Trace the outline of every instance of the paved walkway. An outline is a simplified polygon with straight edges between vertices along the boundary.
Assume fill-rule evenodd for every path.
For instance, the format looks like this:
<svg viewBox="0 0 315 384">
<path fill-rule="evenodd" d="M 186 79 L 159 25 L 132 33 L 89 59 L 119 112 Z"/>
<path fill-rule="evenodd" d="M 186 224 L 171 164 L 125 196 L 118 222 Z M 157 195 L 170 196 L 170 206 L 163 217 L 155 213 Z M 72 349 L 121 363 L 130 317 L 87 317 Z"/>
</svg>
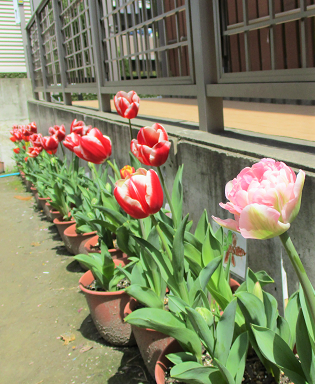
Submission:
<svg viewBox="0 0 315 384">
<path fill-rule="evenodd" d="M 225 127 L 266 134 L 315 141 L 315 106 L 282 105 L 280 104 L 255 103 L 232 101 L 224 101 L 224 117 Z M 196 99 L 180 99 L 173 98 L 165 99 L 141 100 L 139 117 L 143 116 L 153 116 L 166 118 L 183 122 L 187 122 L 198 123 L 198 111 Z M 89 107 L 98 108 L 98 101 L 77 101 L 72 104 Z M 116 111 L 112 101 L 112 111 Z"/>
</svg>

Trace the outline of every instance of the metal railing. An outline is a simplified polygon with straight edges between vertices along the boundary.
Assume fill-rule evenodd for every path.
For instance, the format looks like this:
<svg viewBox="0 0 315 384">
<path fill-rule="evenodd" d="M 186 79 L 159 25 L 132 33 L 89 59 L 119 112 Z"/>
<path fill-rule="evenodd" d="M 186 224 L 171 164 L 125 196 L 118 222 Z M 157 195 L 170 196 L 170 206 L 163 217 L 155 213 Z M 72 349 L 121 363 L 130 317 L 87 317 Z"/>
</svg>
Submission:
<svg viewBox="0 0 315 384">
<path fill-rule="evenodd" d="M 51 93 L 62 92 L 65 104 L 71 104 L 71 94 L 75 92 L 91 92 L 97 94 L 101 111 L 110 111 L 109 95 L 123 89 L 128 90 L 133 89 L 139 93 L 163 95 L 179 95 L 196 96 L 198 100 L 200 129 L 214 131 L 223 129 L 223 97 L 246 97 L 300 99 L 315 100 L 315 0 L 263 0 L 257 1 L 237 0 L 43 0 L 27 25 L 28 58 L 35 99 L 41 91 L 47 101 L 51 101 Z"/>
</svg>

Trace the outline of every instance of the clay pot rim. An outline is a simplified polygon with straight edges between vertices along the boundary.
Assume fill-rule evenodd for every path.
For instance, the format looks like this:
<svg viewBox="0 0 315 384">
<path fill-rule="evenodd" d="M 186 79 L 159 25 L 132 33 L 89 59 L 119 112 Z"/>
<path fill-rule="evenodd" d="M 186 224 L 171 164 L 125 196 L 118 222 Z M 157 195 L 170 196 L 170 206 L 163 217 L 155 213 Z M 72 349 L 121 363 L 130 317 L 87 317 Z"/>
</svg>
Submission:
<svg viewBox="0 0 315 384">
<path fill-rule="evenodd" d="M 138 310 L 136 309 L 132 309 L 138 302 L 136 299 L 131 296 L 129 301 L 126 305 L 124 311 L 124 317 L 128 316 L 130 314 L 135 310 Z M 153 329 L 141 327 L 137 327 L 143 329 L 144 329 L 149 332 L 159 332 Z M 136 325 L 130 325 L 133 327 Z M 169 337 L 171 336 L 165 335 Z M 150 307 L 145 307 L 148 308 Z"/>
<path fill-rule="evenodd" d="M 83 274 L 79 281 L 79 286 L 82 291 L 90 295 L 101 296 L 119 296 L 124 294 L 128 294 L 123 290 L 110 292 L 100 291 L 95 291 L 87 289 L 83 284 L 82 281 L 85 278 L 89 278 L 90 284 L 95 280 L 93 275 L 91 271 L 89 270 Z"/>
<path fill-rule="evenodd" d="M 56 217 L 53 221 L 54 224 L 58 225 L 69 224 L 69 223 L 73 224 L 76 222 L 72 220 L 68 221 L 61 221 L 57 218 Z"/>
<path fill-rule="evenodd" d="M 46 200 L 50 200 L 50 198 L 48 197 L 39 197 L 39 200 L 43 200 L 41 201 Z"/>
<path fill-rule="evenodd" d="M 155 377 L 156 383 L 162 384 L 161 383 L 161 381 L 157 379 L 159 369 L 164 371 L 164 376 L 166 370 L 172 363 L 166 357 L 167 354 L 175 352 L 174 351 L 174 349 L 178 349 L 178 351 L 182 351 L 183 350 L 176 339 L 174 339 L 161 353 L 157 360 L 155 367 Z M 165 379 L 164 382 L 165 384 Z"/>
<path fill-rule="evenodd" d="M 32 186 L 31 189 L 33 191 L 37 191 L 36 187 Z"/>
<path fill-rule="evenodd" d="M 75 229 L 73 233 L 72 231 L 73 227 L 77 226 L 76 225 L 76 223 L 75 223 L 71 225 L 66 229 L 65 228 L 64 234 L 69 237 L 76 237 L 80 236 L 84 237 L 87 236 L 96 235 L 97 233 L 98 232 L 94 231 L 86 233 L 79 233 L 79 234 L 75 232 Z M 71 233 L 67 233 L 70 232 L 71 230 Z"/>
</svg>

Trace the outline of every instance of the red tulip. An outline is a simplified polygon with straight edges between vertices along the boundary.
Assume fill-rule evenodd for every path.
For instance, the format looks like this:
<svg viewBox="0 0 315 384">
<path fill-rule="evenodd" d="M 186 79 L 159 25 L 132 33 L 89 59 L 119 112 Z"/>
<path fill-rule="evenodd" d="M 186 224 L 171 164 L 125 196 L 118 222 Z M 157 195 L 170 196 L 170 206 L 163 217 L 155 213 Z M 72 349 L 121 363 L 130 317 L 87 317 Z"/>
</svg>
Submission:
<svg viewBox="0 0 315 384">
<path fill-rule="evenodd" d="M 20 152 L 20 148 L 14 148 L 13 151 L 14 153 L 19 154 Z"/>
<path fill-rule="evenodd" d="M 47 153 L 51 154 L 55 154 L 57 151 L 58 146 L 59 142 L 56 136 L 54 135 L 52 136 L 45 136 L 41 138 L 41 142 L 43 149 L 45 149 Z"/>
<path fill-rule="evenodd" d="M 123 179 L 117 181 L 114 191 L 114 195 L 118 203 L 125 211 L 128 214 L 134 218 L 139 219 L 144 218 L 159 211 L 163 204 L 163 190 L 157 173 L 151 169 L 148 171 L 140 167 L 136 172 Z"/>
<path fill-rule="evenodd" d="M 13 137 L 10 137 L 10 139 L 12 142 L 16 142 L 17 140 L 15 136 L 11 136 Z"/>
<path fill-rule="evenodd" d="M 117 113 L 121 116 L 128 119 L 131 119 L 136 117 L 138 113 L 139 107 L 140 99 L 136 92 L 132 91 L 128 93 L 127 93 L 123 91 L 119 91 L 114 97 L 114 103 Z"/>
<path fill-rule="evenodd" d="M 57 125 L 53 126 L 55 127 L 50 127 L 48 131 L 51 136 L 55 134 L 59 142 L 65 139 L 66 131 L 64 125 L 59 126 Z"/>
<path fill-rule="evenodd" d="M 71 133 L 75 133 L 81 136 L 83 136 L 87 134 L 91 131 L 92 127 L 91 125 L 87 126 L 85 124 L 83 121 L 77 121 L 76 119 L 71 123 L 70 132 Z"/>
<path fill-rule="evenodd" d="M 28 157 L 25 157 L 24 160 L 26 163 L 28 159 Z"/>
<path fill-rule="evenodd" d="M 41 137 L 42 139 L 42 134 L 40 133 L 36 134 L 34 134 L 30 136 L 29 137 L 30 142 L 32 143 L 33 147 L 41 147 L 42 149 Z"/>
<path fill-rule="evenodd" d="M 104 162 L 111 154 L 112 149 L 111 145 L 111 141 L 109 137 L 102 134 L 97 128 L 94 128 L 89 131 L 87 135 L 83 136 L 82 137 L 75 133 L 71 133 L 70 135 L 67 135 L 63 143 L 70 150 L 75 153 L 78 157 L 82 159 L 96 164 L 100 164 Z"/>
<path fill-rule="evenodd" d="M 157 123 L 150 127 L 144 127 L 140 129 L 137 136 L 137 140 L 133 139 L 130 146 L 131 151 L 138 159 L 142 164 L 153 166 L 160 166 L 165 163 L 168 157 L 169 152 L 171 144 L 168 140 L 168 136 L 163 126 Z"/>
<path fill-rule="evenodd" d="M 135 172 L 135 168 L 130 166 L 131 165 L 127 165 L 125 166 L 120 170 L 120 174 L 123 179 L 124 179 L 128 176 L 134 173 Z"/>
</svg>

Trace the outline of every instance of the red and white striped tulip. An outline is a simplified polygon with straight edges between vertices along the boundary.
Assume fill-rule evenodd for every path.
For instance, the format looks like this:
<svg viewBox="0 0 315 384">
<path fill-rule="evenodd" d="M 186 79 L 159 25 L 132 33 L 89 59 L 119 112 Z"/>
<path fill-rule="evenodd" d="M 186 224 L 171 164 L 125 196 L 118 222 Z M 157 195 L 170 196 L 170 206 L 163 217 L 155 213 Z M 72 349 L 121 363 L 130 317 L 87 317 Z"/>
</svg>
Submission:
<svg viewBox="0 0 315 384">
<path fill-rule="evenodd" d="M 32 122 L 30 123 L 26 126 L 26 128 L 31 134 L 37 133 L 37 127 L 35 122 Z"/>
<path fill-rule="evenodd" d="M 36 134 L 34 134 L 30 136 L 29 137 L 29 141 L 32 143 L 33 147 L 41 147 L 42 149 L 41 137 L 42 139 L 42 134 L 40 133 Z"/>
<path fill-rule="evenodd" d="M 152 127 L 144 127 L 140 129 L 137 136 L 137 140 L 133 139 L 130 146 L 131 151 L 138 159 L 141 163 L 146 165 L 153 166 L 160 166 L 164 164 L 167 160 L 171 144 L 168 140 L 168 136 L 163 126 L 155 122 Z"/>
<path fill-rule="evenodd" d="M 66 133 L 66 131 L 64 125 L 58 126 L 59 125 L 54 125 L 54 127 L 50 127 L 48 131 L 50 136 L 56 135 L 57 138 L 59 142 L 65 139 Z"/>
<path fill-rule="evenodd" d="M 67 148 L 73 152 L 80 158 L 87 161 L 92 163 L 99 164 L 103 163 L 106 159 L 110 157 L 112 150 L 111 139 L 107 136 L 103 135 L 97 128 L 94 128 L 89 131 L 87 135 L 83 136 L 82 137 L 75 133 L 71 133 L 70 135 L 67 135 L 63 143 Z"/>
<path fill-rule="evenodd" d="M 38 156 L 39 154 L 43 149 L 42 147 L 29 147 L 27 153 L 28 156 L 34 158 Z"/>
<path fill-rule="evenodd" d="M 59 142 L 56 136 L 45 136 L 41 138 L 41 142 L 43 149 L 45 149 L 47 153 L 51 154 L 55 154 L 57 151 L 58 146 Z"/>
<path fill-rule="evenodd" d="M 92 128 L 92 126 L 91 125 L 87 126 L 83 121 L 77 121 L 77 119 L 74 119 L 71 124 L 70 129 L 70 133 L 75 133 L 81 136 L 84 136 L 89 133 Z"/>
<path fill-rule="evenodd" d="M 140 104 L 140 99 L 136 92 L 135 91 L 131 91 L 127 93 L 123 91 L 119 91 L 114 97 L 114 103 L 117 113 L 121 116 L 128 119 L 131 119 L 136 117 L 138 113 Z"/>
<path fill-rule="evenodd" d="M 125 211 L 128 214 L 134 218 L 139 219 L 147 217 L 158 212 L 161 208 L 163 204 L 163 190 L 157 173 L 151 169 L 148 171 L 140 167 L 136 172 L 123 179 L 117 181 L 114 191 L 114 195 L 118 203 Z"/>
</svg>

